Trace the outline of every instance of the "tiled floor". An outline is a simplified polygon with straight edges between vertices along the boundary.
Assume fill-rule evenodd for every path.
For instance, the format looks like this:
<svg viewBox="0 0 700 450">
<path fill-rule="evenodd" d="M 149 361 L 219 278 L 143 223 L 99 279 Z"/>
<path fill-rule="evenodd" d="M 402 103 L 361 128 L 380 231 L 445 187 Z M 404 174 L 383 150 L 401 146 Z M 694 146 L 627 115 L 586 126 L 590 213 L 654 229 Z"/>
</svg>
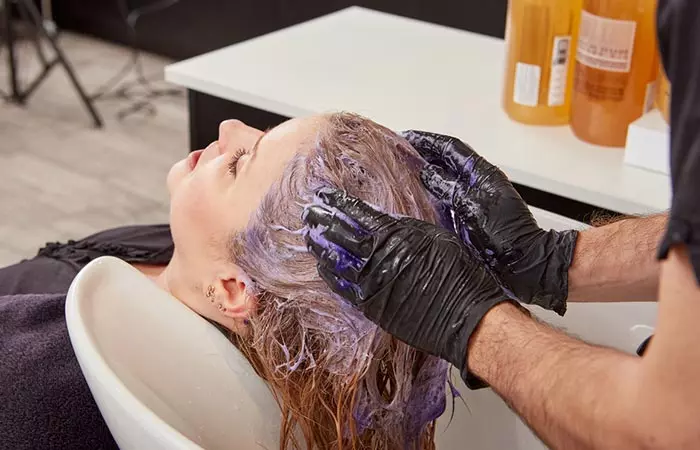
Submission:
<svg viewBox="0 0 700 450">
<path fill-rule="evenodd" d="M 139 223 L 158 223 L 167 221 L 168 194 L 165 185 L 165 176 L 172 163 L 185 156 L 187 151 L 187 113 L 185 96 L 156 99 L 157 114 L 151 116 L 140 112 L 119 121 L 116 114 L 130 104 L 124 99 L 101 100 L 96 104 L 106 123 L 104 130 L 95 129 L 62 69 L 58 66 L 23 108 L 0 100 L 0 267 L 33 255 L 45 242 L 79 238 L 110 227 Z M 64 33 L 62 37 L 63 47 L 88 92 L 92 92 L 122 68 L 130 55 L 127 49 L 85 37 Z M 32 47 L 26 41 L 20 45 L 21 78 L 27 80 L 36 70 L 37 64 Z M 169 61 L 148 54 L 144 59 L 145 72 L 162 80 L 162 69 Z M 8 91 L 6 50 L 0 47 L 0 91 Z M 160 88 L 171 87 L 161 81 L 155 84 Z M 132 72 L 126 81 L 135 79 Z"/>
</svg>

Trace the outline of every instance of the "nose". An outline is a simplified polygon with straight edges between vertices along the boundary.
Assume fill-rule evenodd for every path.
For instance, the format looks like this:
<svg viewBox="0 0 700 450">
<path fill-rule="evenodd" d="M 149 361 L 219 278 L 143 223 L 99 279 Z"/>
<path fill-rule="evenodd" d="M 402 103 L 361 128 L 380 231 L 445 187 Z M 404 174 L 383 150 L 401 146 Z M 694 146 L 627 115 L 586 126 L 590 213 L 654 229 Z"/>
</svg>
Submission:
<svg viewBox="0 0 700 450">
<path fill-rule="evenodd" d="M 263 132 L 247 125 L 241 121 L 233 119 L 234 120 L 226 120 L 220 123 L 219 128 L 219 145 L 222 152 L 229 152 L 236 151 L 241 148 L 248 150 L 252 148 Z"/>
<path fill-rule="evenodd" d="M 229 120 L 225 120 L 220 123 L 219 128 L 219 140 L 223 140 L 229 135 L 234 133 L 238 130 L 240 131 L 247 127 L 242 121 L 235 119 L 231 119 Z"/>
</svg>

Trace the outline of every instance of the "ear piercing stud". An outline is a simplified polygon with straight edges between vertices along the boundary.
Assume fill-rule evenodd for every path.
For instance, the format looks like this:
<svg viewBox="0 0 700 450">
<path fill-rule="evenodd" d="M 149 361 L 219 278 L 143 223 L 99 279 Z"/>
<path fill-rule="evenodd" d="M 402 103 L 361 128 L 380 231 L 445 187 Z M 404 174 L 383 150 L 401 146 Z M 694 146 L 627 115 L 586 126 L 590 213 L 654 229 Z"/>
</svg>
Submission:
<svg viewBox="0 0 700 450">
<path fill-rule="evenodd" d="M 214 303 L 214 299 L 215 289 L 213 285 L 209 285 L 206 292 L 206 296 L 212 304 Z"/>
</svg>

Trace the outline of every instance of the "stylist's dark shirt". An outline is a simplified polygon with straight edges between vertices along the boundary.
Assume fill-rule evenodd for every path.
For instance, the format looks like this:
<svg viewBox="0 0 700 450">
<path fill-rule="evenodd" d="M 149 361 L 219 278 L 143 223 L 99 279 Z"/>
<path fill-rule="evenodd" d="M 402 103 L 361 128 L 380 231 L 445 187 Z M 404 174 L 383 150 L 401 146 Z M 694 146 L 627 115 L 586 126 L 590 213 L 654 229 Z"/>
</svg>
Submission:
<svg viewBox="0 0 700 450">
<path fill-rule="evenodd" d="M 48 244 L 34 258 L 0 270 L 0 450 L 26 450 L 60 449 L 83 450 L 109 450 L 118 448 L 101 416 L 81 372 L 69 340 L 64 314 L 66 294 L 72 281 L 80 269 L 95 258 L 102 256 L 114 256 L 130 263 L 166 265 L 172 256 L 173 246 L 169 227 L 165 225 L 128 227 L 105 231 L 76 242 Z"/>
<path fill-rule="evenodd" d="M 665 70 L 671 83 L 671 176 L 673 196 L 668 227 L 659 252 L 660 258 L 666 258 L 671 247 L 675 245 L 685 245 L 688 249 L 696 276 L 700 283 L 700 0 L 659 0 L 657 19 L 660 51 Z"/>
</svg>

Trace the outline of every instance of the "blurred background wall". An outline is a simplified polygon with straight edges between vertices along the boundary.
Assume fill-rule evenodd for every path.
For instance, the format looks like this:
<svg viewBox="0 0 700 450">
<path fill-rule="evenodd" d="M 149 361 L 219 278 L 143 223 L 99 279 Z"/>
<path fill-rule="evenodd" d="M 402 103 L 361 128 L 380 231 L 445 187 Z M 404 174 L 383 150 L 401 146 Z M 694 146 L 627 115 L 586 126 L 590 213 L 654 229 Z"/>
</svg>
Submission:
<svg viewBox="0 0 700 450">
<path fill-rule="evenodd" d="M 139 46 L 144 50 L 174 59 L 183 59 L 280 29 L 354 5 L 362 6 L 377 10 L 496 37 L 503 37 L 507 0 L 265 0 L 180 0 L 177 4 L 156 14 L 142 17 L 138 24 Z M 125 25 L 119 10 L 119 1 L 125 1 L 130 10 L 155 3 L 153 0 L 54 0 L 54 11 L 59 27 L 87 34 L 117 43 L 130 43 Z"/>
</svg>

